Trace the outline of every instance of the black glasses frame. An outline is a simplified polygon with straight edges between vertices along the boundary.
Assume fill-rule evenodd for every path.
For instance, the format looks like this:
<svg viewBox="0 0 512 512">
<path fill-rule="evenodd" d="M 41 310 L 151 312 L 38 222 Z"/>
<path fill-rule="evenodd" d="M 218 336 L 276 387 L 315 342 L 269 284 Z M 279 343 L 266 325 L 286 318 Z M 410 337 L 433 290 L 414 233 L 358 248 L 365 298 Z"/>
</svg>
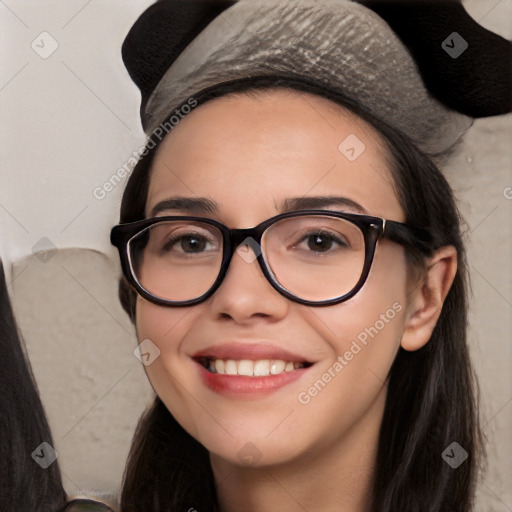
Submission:
<svg viewBox="0 0 512 512">
<path fill-rule="evenodd" d="M 373 216 L 327 210 L 309 209 L 282 213 L 272 217 L 252 228 L 238 229 L 231 229 L 219 221 L 209 218 L 193 216 L 162 216 L 114 226 L 111 231 L 111 243 L 118 248 L 124 276 L 140 296 L 157 305 L 178 307 L 191 306 L 205 301 L 219 288 L 226 274 L 235 250 L 248 238 L 252 238 L 260 247 L 263 233 L 276 222 L 293 217 L 318 215 L 343 219 L 355 224 L 363 233 L 365 245 L 365 259 L 362 273 L 359 280 L 349 292 L 336 298 L 320 301 L 308 301 L 292 294 L 275 280 L 260 251 L 256 258 L 263 273 L 274 289 L 287 298 L 300 304 L 311 306 L 325 306 L 337 304 L 350 299 L 362 288 L 368 277 L 373 261 L 377 243 L 380 238 L 386 238 L 405 247 L 415 248 L 425 253 L 431 252 L 432 240 L 429 232 L 406 224 Z M 133 271 L 128 248 L 129 241 L 143 230 L 157 223 L 177 220 L 201 222 L 218 228 L 223 235 L 223 255 L 218 277 L 208 291 L 196 299 L 184 301 L 169 301 L 153 295 L 139 283 Z"/>
</svg>

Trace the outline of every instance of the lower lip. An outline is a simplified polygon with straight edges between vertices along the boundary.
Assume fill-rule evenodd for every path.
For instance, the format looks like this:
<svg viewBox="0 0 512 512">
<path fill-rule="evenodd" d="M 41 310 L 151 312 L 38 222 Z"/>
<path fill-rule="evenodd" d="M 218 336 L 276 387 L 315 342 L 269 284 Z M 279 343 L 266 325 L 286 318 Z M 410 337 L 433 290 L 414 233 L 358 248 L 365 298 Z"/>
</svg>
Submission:
<svg viewBox="0 0 512 512">
<path fill-rule="evenodd" d="M 198 369 L 200 376 L 207 387 L 219 394 L 227 396 L 257 396 L 269 394 L 301 378 L 309 368 L 297 369 L 290 372 L 283 372 L 279 374 L 261 377 L 218 374 L 210 372 L 199 363 L 194 361 Z"/>
</svg>

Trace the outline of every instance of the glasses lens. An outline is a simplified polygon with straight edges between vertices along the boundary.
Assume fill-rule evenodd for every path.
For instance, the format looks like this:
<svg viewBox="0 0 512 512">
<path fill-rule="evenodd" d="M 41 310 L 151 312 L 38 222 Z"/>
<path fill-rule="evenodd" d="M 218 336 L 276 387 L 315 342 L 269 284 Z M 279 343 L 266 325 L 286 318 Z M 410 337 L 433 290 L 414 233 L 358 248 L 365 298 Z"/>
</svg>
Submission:
<svg viewBox="0 0 512 512">
<path fill-rule="evenodd" d="M 304 300 L 322 301 L 336 298 L 351 292 L 361 277 L 365 261 L 365 242 L 363 232 L 354 224 L 344 219 L 318 215 L 320 216 L 301 216 L 284 219 L 272 225 L 262 236 L 262 250 L 268 266 L 276 281 L 289 292 Z"/>
<path fill-rule="evenodd" d="M 221 267 L 223 247 L 222 233 L 215 227 L 204 222 L 179 221 L 163 221 L 146 228 L 130 239 L 128 249 L 132 270 L 136 279 L 143 288 L 156 297 L 171 301 L 184 301 L 198 298 L 209 290 L 217 278 Z"/>
</svg>

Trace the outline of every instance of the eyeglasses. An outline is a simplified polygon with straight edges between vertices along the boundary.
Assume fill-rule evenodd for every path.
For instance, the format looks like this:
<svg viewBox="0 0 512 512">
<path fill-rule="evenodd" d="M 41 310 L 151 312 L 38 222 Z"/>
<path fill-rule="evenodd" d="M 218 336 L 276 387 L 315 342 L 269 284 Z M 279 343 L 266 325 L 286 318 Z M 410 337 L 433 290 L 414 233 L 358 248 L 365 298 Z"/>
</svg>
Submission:
<svg viewBox="0 0 512 512">
<path fill-rule="evenodd" d="M 362 288 L 369 274 L 378 240 L 383 237 L 409 248 L 415 247 L 426 253 L 430 251 L 431 238 L 429 232 L 401 223 L 372 216 L 326 210 L 298 210 L 277 215 L 252 228 L 244 229 L 231 229 L 214 219 L 191 216 L 169 216 L 152 218 L 115 226 L 111 232 L 111 243 L 118 248 L 124 275 L 140 296 L 156 304 L 166 306 L 189 306 L 201 303 L 211 296 L 221 285 L 235 252 L 249 263 L 256 260 L 268 281 L 280 294 L 297 303 L 313 306 L 325 306 L 340 303 L 352 297 Z"/>
</svg>

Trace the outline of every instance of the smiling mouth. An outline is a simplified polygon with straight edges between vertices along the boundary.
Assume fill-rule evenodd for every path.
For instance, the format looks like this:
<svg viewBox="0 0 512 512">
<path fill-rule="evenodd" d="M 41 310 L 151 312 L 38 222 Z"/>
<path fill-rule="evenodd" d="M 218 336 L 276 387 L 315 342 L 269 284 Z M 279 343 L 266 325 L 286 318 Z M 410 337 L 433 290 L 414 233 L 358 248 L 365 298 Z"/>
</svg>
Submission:
<svg viewBox="0 0 512 512">
<path fill-rule="evenodd" d="M 214 374 L 251 377 L 263 377 L 282 374 L 305 368 L 309 368 L 313 364 L 308 362 L 294 362 L 272 359 L 252 360 L 244 359 L 240 360 L 226 359 L 217 359 L 206 357 L 194 358 L 200 364 L 209 372 Z"/>
</svg>

